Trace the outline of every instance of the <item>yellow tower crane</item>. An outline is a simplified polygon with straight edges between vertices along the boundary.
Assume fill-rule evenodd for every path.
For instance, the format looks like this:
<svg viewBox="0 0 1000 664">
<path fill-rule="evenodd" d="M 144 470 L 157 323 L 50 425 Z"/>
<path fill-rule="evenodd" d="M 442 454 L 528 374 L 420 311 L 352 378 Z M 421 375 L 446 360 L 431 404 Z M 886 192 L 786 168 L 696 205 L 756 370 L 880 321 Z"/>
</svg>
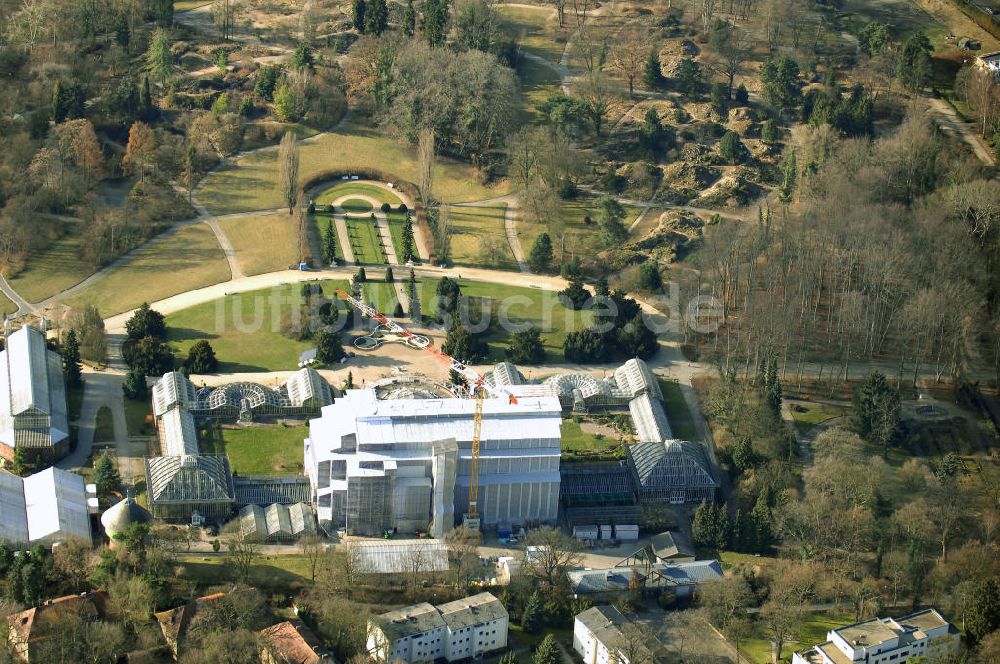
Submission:
<svg viewBox="0 0 1000 664">
<path fill-rule="evenodd" d="M 413 346 L 427 351 L 445 364 L 451 370 L 465 378 L 475 402 L 474 407 L 473 432 L 471 446 L 470 477 L 468 508 L 463 520 L 464 527 L 478 530 L 480 526 L 479 499 L 479 467 L 484 402 L 487 391 L 493 397 L 507 400 L 508 404 L 517 404 L 517 398 L 504 387 L 487 382 L 481 374 L 470 367 L 431 345 L 427 339 L 414 334 L 369 305 L 342 290 L 337 290 L 336 294 L 357 309 L 361 314 L 374 320 L 400 336 L 413 342 Z"/>
</svg>

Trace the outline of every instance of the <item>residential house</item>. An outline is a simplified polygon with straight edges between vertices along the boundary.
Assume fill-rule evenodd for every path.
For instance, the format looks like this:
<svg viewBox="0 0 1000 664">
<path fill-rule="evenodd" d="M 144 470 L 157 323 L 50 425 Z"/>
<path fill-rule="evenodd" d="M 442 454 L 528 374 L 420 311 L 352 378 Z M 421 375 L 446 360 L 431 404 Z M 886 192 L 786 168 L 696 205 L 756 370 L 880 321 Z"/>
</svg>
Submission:
<svg viewBox="0 0 1000 664">
<path fill-rule="evenodd" d="M 260 634 L 262 638 L 261 657 L 262 664 L 338 664 L 332 653 L 328 650 L 310 629 L 297 619 L 276 624 L 261 630 Z"/>
<path fill-rule="evenodd" d="M 411 664 L 418 662 L 430 662 L 441 659 L 451 662 L 480 657 L 484 654 L 507 648 L 508 614 L 500 601 L 490 593 L 482 593 L 435 607 L 427 602 L 382 614 L 369 620 L 367 648 L 369 656 L 376 662 L 404 662 Z"/>
<path fill-rule="evenodd" d="M 38 652 L 39 645 L 51 636 L 53 627 L 73 614 L 87 621 L 99 621 L 107 614 L 108 596 L 103 590 L 77 595 L 66 596 L 50 600 L 41 605 L 8 616 L 8 642 L 20 660 L 24 662 L 41 662 L 42 653 Z"/>
<path fill-rule="evenodd" d="M 583 660 L 583 664 L 636 664 L 640 661 L 650 661 L 651 657 L 647 644 L 643 643 L 627 634 L 627 620 L 614 606 L 606 605 L 593 607 L 577 615 L 574 622 L 573 647 Z"/>
<path fill-rule="evenodd" d="M 187 604 L 154 614 L 155 618 L 159 624 L 164 637 L 175 658 L 183 651 L 188 629 L 197 614 L 206 604 L 217 601 L 226 596 L 223 592 L 210 595 L 199 598 Z"/>
</svg>

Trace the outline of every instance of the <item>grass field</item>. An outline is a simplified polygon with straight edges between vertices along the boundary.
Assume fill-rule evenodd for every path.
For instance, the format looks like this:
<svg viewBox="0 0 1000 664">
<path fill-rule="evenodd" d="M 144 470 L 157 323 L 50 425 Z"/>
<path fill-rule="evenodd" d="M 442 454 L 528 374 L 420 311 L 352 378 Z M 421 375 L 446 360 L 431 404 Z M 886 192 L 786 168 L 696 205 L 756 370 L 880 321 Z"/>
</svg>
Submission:
<svg viewBox="0 0 1000 664">
<path fill-rule="evenodd" d="M 124 400 L 126 420 L 129 436 L 151 435 L 155 432 L 152 421 L 151 401 L 147 399 L 137 401 L 126 398 Z"/>
<path fill-rule="evenodd" d="M 397 295 L 393 284 L 382 281 L 369 281 L 365 283 L 364 289 L 366 301 L 384 314 L 391 316 L 398 301 Z M 372 273 L 369 277 L 374 276 L 374 269 Z"/>
<path fill-rule="evenodd" d="M 93 443 L 115 443 L 115 437 L 113 423 L 113 417 L 110 409 L 106 406 L 102 406 L 97 410 Z"/>
<path fill-rule="evenodd" d="M 504 219 L 506 212 L 506 205 L 488 207 L 462 207 L 450 206 L 448 216 L 451 233 L 452 262 L 456 265 L 468 265 L 478 267 L 506 269 L 516 269 L 516 262 L 508 243 L 504 229 Z M 488 237 L 494 238 L 502 249 L 502 259 L 498 262 L 492 261 L 483 256 L 481 249 L 482 240 Z"/>
<path fill-rule="evenodd" d="M 0 293 L 0 314 L 12 314 L 17 310 L 17 306 L 4 294 Z"/>
<path fill-rule="evenodd" d="M 418 180 L 416 152 L 413 147 L 381 135 L 374 129 L 348 123 L 339 129 L 300 146 L 300 178 L 304 179 L 320 171 L 337 169 L 364 168 L 377 169 L 409 181 Z M 199 200 L 213 214 L 253 211 L 281 207 L 281 197 L 274 184 L 277 180 L 276 148 L 246 154 L 231 164 L 213 171 L 206 177 L 198 193 Z M 479 184 L 471 165 L 439 156 L 436 163 L 434 177 L 436 197 L 451 202 L 475 201 L 506 194 L 510 186 L 504 183 L 489 187 Z"/>
<path fill-rule="evenodd" d="M 349 198 L 341 203 L 340 207 L 347 213 L 369 213 L 373 211 L 373 206 L 368 201 L 357 198 Z"/>
<path fill-rule="evenodd" d="M 518 225 L 518 234 L 524 253 L 528 253 L 539 235 L 544 232 L 549 232 L 552 241 L 558 263 L 561 238 L 565 232 L 565 249 L 568 256 L 592 256 L 602 249 L 599 242 L 599 230 L 597 221 L 599 213 L 596 205 L 597 197 L 582 196 L 574 200 L 564 201 L 560 207 L 558 221 L 548 225 L 529 222 L 522 218 Z M 623 222 L 626 228 L 637 219 L 642 209 L 637 207 L 625 205 L 626 216 Z M 588 225 L 584 220 L 588 215 L 592 220 Z"/>
<path fill-rule="evenodd" d="M 271 215 L 250 215 L 243 217 L 222 219 L 218 223 L 235 248 L 237 257 L 243 270 L 246 275 L 255 275 L 285 269 L 298 262 L 295 217 L 284 213 Z"/>
<path fill-rule="evenodd" d="M 73 228 L 43 251 L 32 252 L 25 264 L 25 268 L 8 280 L 13 289 L 28 302 L 37 303 L 77 284 L 94 272 L 92 267 L 79 259 L 80 247 L 80 238 Z"/>
<path fill-rule="evenodd" d="M 402 238 L 407 216 L 407 214 L 396 211 L 390 211 L 387 215 L 392 240 L 398 260 L 404 263 L 402 254 L 403 242 Z M 419 250 L 414 240 L 414 263 L 419 262 Z"/>
<path fill-rule="evenodd" d="M 802 403 L 796 402 L 789 407 L 796 428 L 802 432 L 806 432 L 816 425 L 837 417 L 847 414 L 848 409 L 843 407 L 828 404 L 816 403 Z"/>
<path fill-rule="evenodd" d="M 386 255 L 379 241 L 379 233 L 375 223 L 368 218 L 355 218 L 347 217 L 346 222 L 351 244 L 356 261 L 362 264 L 383 265 L 387 263 Z"/>
<path fill-rule="evenodd" d="M 523 108 L 521 109 L 522 121 L 542 121 L 536 109 L 541 104 L 548 100 L 552 96 L 560 92 L 560 79 L 557 73 L 548 67 L 535 61 L 524 59 L 518 64 L 518 74 L 522 84 Z"/>
<path fill-rule="evenodd" d="M 211 3 L 211 0 L 174 0 L 174 12 L 180 12 L 187 11 L 201 7 Z"/>
<path fill-rule="evenodd" d="M 202 223 L 184 227 L 169 235 L 150 242 L 136 250 L 128 263 L 100 277 L 83 289 L 67 298 L 64 303 L 75 308 L 89 303 L 96 305 L 102 315 L 107 316 L 129 310 L 144 302 L 152 302 L 180 293 L 229 280 L 231 276 L 228 264 L 213 232 Z"/>
<path fill-rule="evenodd" d="M 603 460 L 623 457 L 624 452 L 618 440 L 612 437 L 587 433 L 581 429 L 581 425 L 571 419 L 563 419 L 561 433 L 561 452 L 564 460 L 587 461 Z"/>
<path fill-rule="evenodd" d="M 250 578 L 246 581 L 250 586 L 266 591 L 288 592 L 289 588 L 296 588 L 309 582 L 309 562 L 305 555 L 292 554 L 276 556 L 262 556 L 255 558 L 250 571 Z M 176 558 L 179 577 L 196 583 L 202 587 L 213 586 L 234 580 L 228 556 L 223 554 L 180 554 Z"/>
<path fill-rule="evenodd" d="M 565 46 L 558 42 L 551 36 L 550 29 L 558 30 L 555 9 L 547 7 L 526 7 L 522 6 L 514 7 L 498 5 L 497 9 L 503 19 L 504 27 L 517 41 L 519 46 L 528 52 L 542 57 L 551 62 L 559 62 Z"/>
<path fill-rule="evenodd" d="M 664 397 L 664 407 L 673 435 L 680 439 L 698 442 L 701 438 L 684 397 L 681 386 L 677 382 L 660 379 L 659 383 Z"/>
<path fill-rule="evenodd" d="M 786 644 L 781 651 L 782 661 L 790 661 L 794 652 L 825 641 L 827 634 L 831 629 L 854 623 L 853 615 L 844 613 L 838 614 L 820 612 L 808 614 L 795 631 L 795 642 Z M 771 664 L 771 645 L 768 637 L 764 632 L 762 627 L 758 623 L 754 635 L 740 644 L 742 650 L 755 664 Z"/>
<path fill-rule="evenodd" d="M 366 182 L 348 181 L 342 181 L 326 187 L 313 197 L 316 205 L 326 205 L 340 197 L 354 194 L 373 198 L 381 202 L 386 202 L 395 207 L 402 203 L 401 199 L 395 194 L 383 187 Z"/>
<path fill-rule="evenodd" d="M 302 303 L 300 284 L 290 284 L 282 286 L 230 296 L 183 310 L 167 317 L 168 340 L 178 359 L 186 358 L 188 350 L 196 340 L 205 339 L 211 343 L 219 360 L 219 372 L 244 372 L 290 370 L 297 368 L 299 353 L 314 346 L 310 341 L 298 342 L 280 334 L 282 317 L 291 315 Z M 334 289 L 348 289 L 345 281 L 322 281 L 325 296 L 332 297 Z"/>
<path fill-rule="evenodd" d="M 245 475 L 298 475 L 302 467 L 303 441 L 308 435 L 308 428 L 304 426 L 287 427 L 279 425 L 225 427 L 221 429 L 225 453 L 229 456 L 233 471 Z"/>
<path fill-rule="evenodd" d="M 494 304 L 501 307 L 501 313 L 511 325 L 530 323 L 542 331 L 541 338 L 546 351 L 546 362 L 564 362 L 563 346 L 567 332 L 583 329 L 590 324 L 592 317 L 589 312 L 571 311 L 562 306 L 555 292 L 458 279 L 462 294 L 466 296 L 492 299 Z M 484 335 L 491 351 L 491 361 L 502 360 L 511 334 L 505 328 L 501 319 Z M 423 312 L 429 316 L 436 311 L 436 291 L 438 279 L 423 279 L 418 282 L 418 291 Z"/>
</svg>

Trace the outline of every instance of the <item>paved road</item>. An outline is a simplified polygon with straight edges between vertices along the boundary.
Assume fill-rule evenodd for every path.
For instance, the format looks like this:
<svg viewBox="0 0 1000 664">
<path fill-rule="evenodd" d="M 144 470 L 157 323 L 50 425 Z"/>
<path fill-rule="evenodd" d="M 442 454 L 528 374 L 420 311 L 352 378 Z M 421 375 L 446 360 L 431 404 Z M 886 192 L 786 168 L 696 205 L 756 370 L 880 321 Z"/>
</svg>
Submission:
<svg viewBox="0 0 1000 664">
<path fill-rule="evenodd" d="M 90 455 L 94 439 L 97 413 L 100 408 L 107 406 L 112 412 L 116 450 L 125 450 L 128 446 L 128 436 L 123 397 L 121 375 L 110 372 L 87 372 L 84 376 L 84 395 L 78 424 L 78 441 L 75 450 L 55 464 L 58 468 L 69 469 L 83 467 Z"/>
</svg>

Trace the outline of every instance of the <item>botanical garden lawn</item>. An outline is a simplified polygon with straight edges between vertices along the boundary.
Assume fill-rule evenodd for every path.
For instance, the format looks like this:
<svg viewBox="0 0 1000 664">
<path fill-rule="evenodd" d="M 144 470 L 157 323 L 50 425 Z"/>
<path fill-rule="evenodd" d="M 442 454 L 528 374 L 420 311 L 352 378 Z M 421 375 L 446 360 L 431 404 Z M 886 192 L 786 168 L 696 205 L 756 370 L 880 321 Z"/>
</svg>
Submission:
<svg viewBox="0 0 1000 664">
<path fill-rule="evenodd" d="M 371 197 L 383 203 L 388 203 L 395 208 L 402 202 L 398 196 L 385 188 L 368 182 L 350 181 L 340 181 L 335 184 L 327 186 L 314 196 L 314 200 L 317 206 L 322 205 L 327 205 L 335 199 L 352 194 Z"/>
<path fill-rule="evenodd" d="M 556 292 L 468 280 L 458 278 L 463 296 L 491 298 L 505 309 L 506 317 L 512 324 L 530 323 L 541 331 L 541 339 L 546 351 L 546 363 L 564 362 L 563 348 L 567 332 L 586 328 L 592 320 L 590 312 L 568 310 L 560 303 Z M 499 322 L 484 335 L 491 352 L 491 361 L 502 361 L 512 332 L 503 328 Z M 422 313 L 433 315 L 435 311 L 437 279 L 421 279 L 417 281 Z M 454 271 L 457 278 L 461 269 Z"/>
<path fill-rule="evenodd" d="M 389 212 L 387 216 L 389 224 L 391 237 L 398 260 L 402 263 L 403 259 L 402 253 L 403 243 L 402 239 L 406 221 L 407 214 L 395 210 Z M 414 250 L 415 262 L 419 262 L 419 250 L 414 240 L 413 252 Z"/>
<path fill-rule="evenodd" d="M 487 268 L 516 270 L 517 266 L 504 231 L 504 219 L 506 211 L 506 204 L 488 207 L 471 207 L 449 206 L 448 216 L 451 239 L 452 262 L 456 265 L 467 265 Z M 487 260 L 481 253 L 481 241 L 487 237 L 492 237 L 499 242 L 502 249 L 502 256 L 498 262 Z"/>
<path fill-rule="evenodd" d="M 67 298 L 64 303 L 72 307 L 94 304 L 105 317 L 132 309 L 144 302 L 153 302 L 179 293 L 204 287 L 229 280 L 231 276 L 228 264 L 213 232 L 205 224 L 195 224 L 184 227 L 161 239 L 156 238 L 134 251 L 126 264 L 100 277 L 83 289 Z"/>
<path fill-rule="evenodd" d="M 368 265 L 386 265 L 386 256 L 379 242 L 379 233 L 375 223 L 367 217 L 359 218 L 346 217 L 346 222 L 350 239 L 356 262 Z"/>
<path fill-rule="evenodd" d="M 244 217 L 226 218 L 217 222 L 232 244 L 244 273 L 249 276 L 286 269 L 298 262 L 295 218 L 284 211 L 271 215 L 249 215 Z"/>
<path fill-rule="evenodd" d="M 340 204 L 341 209 L 348 213 L 371 213 L 374 208 L 368 201 L 357 198 L 349 198 Z"/>
<path fill-rule="evenodd" d="M 243 475 L 298 475 L 302 469 L 303 453 L 303 440 L 309 435 L 307 426 L 259 425 L 253 426 L 223 427 L 221 431 L 224 447 L 224 452 L 228 455 L 233 471 Z"/>
<path fill-rule="evenodd" d="M 527 59 L 522 59 L 518 66 L 518 74 L 522 84 L 523 107 L 521 111 L 522 122 L 535 121 L 541 121 L 536 109 L 552 96 L 560 92 L 560 79 L 557 73 L 540 63 Z"/>
<path fill-rule="evenodd" d="M 551 62 L 557 62 L 561 59 L 564 48 L 564 44 L 558 43 L 551 35 L 551 30 L 557 29 L 556 12 L 554 8 L 546 7 L 531 7 L 519 6 L 515 7 L 498 5 L 497 9 L 503 19 L 504 25 L 517 41 L 519 46 L 530 53 L 540 56 Z"/>
<path fill-rule="evenodd" d="M 0 314 L 12 314 L 17 310 L 17 306 L 4 294 L 0 293 Z"/>
<path fill-rule="evenodd" d="M 596 205 L 597 197 L 589 196 L 581 196 L 576 199 L 564 201 L 560 207 L 558 224 L 547 225 L 528 222 L 524 217 L 527 210 L 522 210 L 522 217 L 518 225 L 518 234 L 521 245 L 526 255 L 530 253 L 531 248 L 538 236 L 545 232 L 550 234 L 557 262 L 559 257 L 561 234 L 565 232 L 565 247 L 568 256 L 582 256 L 593 255 L 602 249 L 599 242 L 599 230 L 597 220 L 599 213 Z M 623 204 L 626 214 L 623 223 L 627 229 L 638 217 L 643 208 Z M 583 223 L 586 216 L 591 218 L 591 224 Z"/>
<path fill-rule="evenodd" d="M 563 458 L 567 460 L 592 461 L 598 458 L 614 458 L 623 456 L 623 450 L 617 450 L 621 445 L 617 439 L 609 436 L 600 436 L 584 432 L 580 424 L 572 419 L 563 419 L 561 430 L 561 450 Z"/>
<path fill-rule="evenodd" d="M 699 432 L 683 394 L 683 387 L 676 381 L 659 379 L 659 383 L 664 399 L 664 407 L 672 432 L 675 437 L 683 440 L 694 441 L 700 440 Z"/>
<path fill-rule="evenodd" d="M 167 339 L 179 362 L 185 359 L 191 345 L 201 339 L 209 340 L 219 361 L 219 372 L 247 372 L 293 370 L 297 369 L 299 353 L 315 346 L 311 341 L 295 341 L 280 334 L 282 316 L 290 315 L 302 303 L 301 284 L 289 284 L 273 288 L 232 295 L 186 309 L 167 316 Z M 347 289 L 346 282 L 329 280 L 320 282 L 327 297 L 332 297 L 335 289 Z"/>
<path fill-rule="evenodd" d="M 80 248 L 80 237 L 75 228 L 69 228 L 66 234 L 43 250 L 31 253 L 26 261 L 24 269 L 8 279 L 9 284 L 22 298 L 31 303 L 37 303 L 75 285 L 93 273 L 94 269 L 79 258 Z"/>
<path fill-rule="evenodd" d="M 382 135 L 375 129 L 349 123 L 328 134 L 300 144 L 300 180 L 322 171 L 372 168 L 412 182 L 418 181 L 416 148 Z M 281 207 L 281 197 L 275 186 L 278 170 L 276 147 L 246 154 L 207 175 L 197 195 L 201 203 L 213 214 L 253 211 Z M 507 194 L 510 185 L 503 183 L 490 187 L 478 184 L 472 165 L 439 156 L 434 169 L 434 191 L 439 199 L 452 202 L 481 200 Z"/>
<path fill-rule="evenodd" d="M 785 644 L 782 650 L 782 661 L 790 660 L 794 652 L 826 641 L 826 635 L 832 629 L 855 623 L 853 615 L 842 613 L 817 612 L 808 614 L 794 631 L 794 642 Z M 758 624 L 752 637 L 741 642 L 741 649 L 756 664 L 771 664 L 771 645 L 769 637 L 765 634 L 762 626 Z"/>
<path fill-rule="evenodd" d="M 364 287 L 365 296 L 368 303 L 384 314 L 391 316 L 393 313 L 398 300 L 394 285 L 383 281 L 368 281 Z"/>
</svg>

